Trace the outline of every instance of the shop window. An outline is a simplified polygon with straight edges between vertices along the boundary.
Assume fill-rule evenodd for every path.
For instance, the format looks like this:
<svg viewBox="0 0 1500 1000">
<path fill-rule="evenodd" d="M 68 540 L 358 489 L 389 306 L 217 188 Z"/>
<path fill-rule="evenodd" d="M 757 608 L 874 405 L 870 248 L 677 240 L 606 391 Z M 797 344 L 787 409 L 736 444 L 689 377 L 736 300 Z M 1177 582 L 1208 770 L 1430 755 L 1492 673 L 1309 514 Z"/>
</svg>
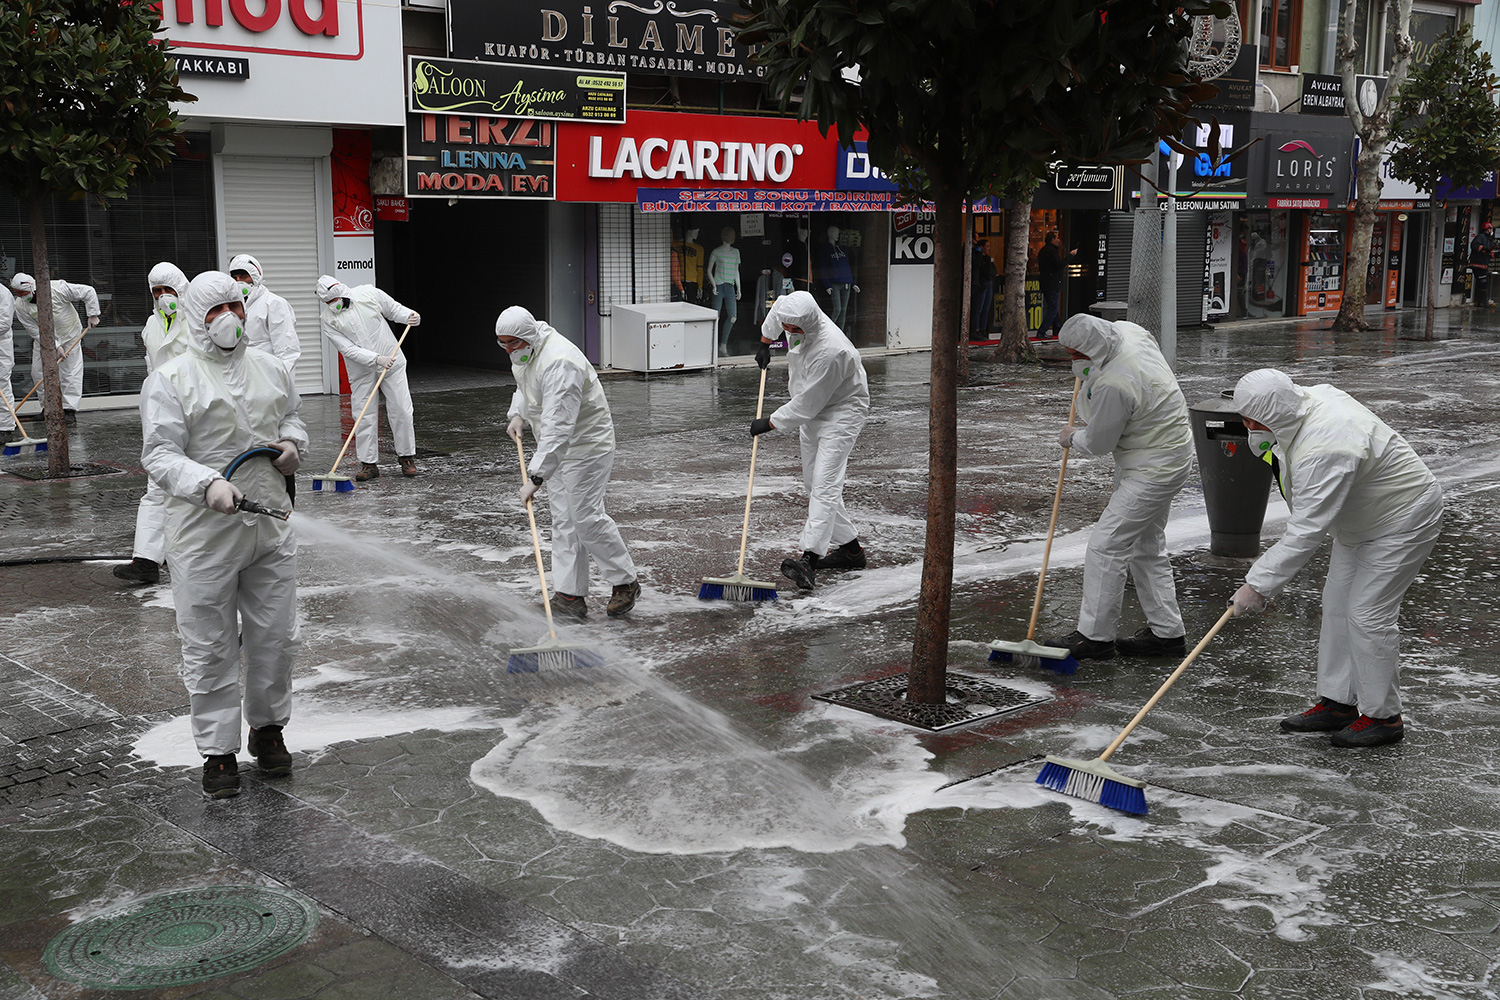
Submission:
<svg viewBox="0 0 1500 1000">
<path fill-rule="evenodd" d="M 1410 32 L 1413 41 L 1412 66 L 1416 67 L 1430 64 L 1434 48 L 1444 36 L 1455 32 L 1458 27 L 1458 17 L 1456 9 L 1450 6 L 1414 3 L 1411 11 Z M 1394 62 L 1394 25 L 1386 23 L 1383 72 L 1389 73 Z"/>
<path fill-rule="evenodd" d="M 599 208 L 599 281 L 598 312 L 600 316 L 611 316 L 613 303 L 635 304 L 669 301 L 669 253 L 670 217 L 663 213 L 643 213 L 633 204 L 602 204 Z"/>
<path fill-rule="evenodd" d="M 138 336 L 152 307 L 146 280 L 150 268 L 159 261 L 175 262 L 189 277 L 217 266 L 212 160 L 208 133 L 183 133 L 176 137 L 176 157 L 150 179 L 131 186 L 124 198 L 105 201 L 49 198 L 45 210 L 52 277 L 93 286 L 100 299 L 101 325 L 87 333 L 81 345 L 84 357 L 84 395 L 136 394 L 145 376 L 144 348 Z M 16 199 L 0 196 L 0 278 L 7 279 L 17 271 L 35 272 L 25 205 Z M 16 365 L 11 386 L 24 396 L 38 376 L 31 372 L 31 339 L 17 322 L 14 327 Z"/>
<path fill-rule="evenodd" d="M 1260 65 L 1269 70 L 1290 71 L 1299 63 L 1301 0 L 1261 0 L 1259 30 Z"/>
</svg>

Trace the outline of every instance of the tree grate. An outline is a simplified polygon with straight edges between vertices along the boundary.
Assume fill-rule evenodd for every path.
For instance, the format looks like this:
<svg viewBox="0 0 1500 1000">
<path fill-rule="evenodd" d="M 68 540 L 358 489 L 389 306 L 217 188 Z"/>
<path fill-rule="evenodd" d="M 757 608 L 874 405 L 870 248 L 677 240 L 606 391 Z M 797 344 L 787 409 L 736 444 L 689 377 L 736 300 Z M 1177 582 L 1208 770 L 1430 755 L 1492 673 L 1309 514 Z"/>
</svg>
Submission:
<svg viewBox="0 0 1500 1000">
<path fill-rule="evenodd" d="M 251 969 L 303 943 L 317 923 L 317 910 L 311 901 L 297 893 L 260 886 L 226 885 L 157 894 L 140 899 L 69 927 L 50 941 L 43 955 L 44 966 L 57 978 L 90 988 L 114 990 L 158 989 L 201 982 Z"/>
<path fill-rule="evenodd" d="M 125 472 L 122 468 L 94 463 L 70 466 L 70 470 L 66 475 L 53 477 L 50 473 L 48 463 L 44 461 L 31 463 L 7 463 L 0 470 L 28 480 L 36 481 L 56 479 L 69 479 L 118 474 Z"/>
<path fill-rule="evenodd" d="M 1049 701 L 1050 697 L 1029 694 L 994 682 L 986 678 L 949 671 L 947 678 L 947 702 L 940 705 L 922 705 L 907 703 L 906 696 L 908 678 L 906 674 L 898 674 L 837 689 L 828 693 L 813 695 L 814 699 L 868 713 L 931 732 L 941 731 L 990 719 Z"/>
</svg>

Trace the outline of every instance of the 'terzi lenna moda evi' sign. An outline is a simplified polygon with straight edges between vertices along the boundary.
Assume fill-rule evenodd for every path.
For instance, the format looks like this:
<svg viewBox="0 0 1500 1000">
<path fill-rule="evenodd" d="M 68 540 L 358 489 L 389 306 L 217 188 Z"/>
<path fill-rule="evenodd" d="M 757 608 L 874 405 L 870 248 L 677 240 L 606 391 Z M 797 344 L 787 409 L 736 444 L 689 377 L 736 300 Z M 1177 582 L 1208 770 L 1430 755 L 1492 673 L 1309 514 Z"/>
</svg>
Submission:
<svg viewBox="0 0 1500 1000">
<path fill-rule="evenodd" d="M 408 61 L 409 110 L 414 113 L 496 116 L 510 118 L 620 122 L 625 120 L 626 79 L 624 73 L 586 72 L 568 69 L 411 56 Z"/>
</svg>

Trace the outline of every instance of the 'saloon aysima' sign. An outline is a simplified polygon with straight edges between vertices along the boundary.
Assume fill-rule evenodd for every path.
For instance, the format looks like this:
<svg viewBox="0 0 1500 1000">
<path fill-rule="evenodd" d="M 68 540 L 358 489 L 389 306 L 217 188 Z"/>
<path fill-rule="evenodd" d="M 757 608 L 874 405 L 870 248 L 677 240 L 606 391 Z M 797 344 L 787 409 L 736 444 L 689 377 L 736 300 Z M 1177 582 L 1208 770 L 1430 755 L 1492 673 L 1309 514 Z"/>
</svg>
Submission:
<svg viewBox="0 0 1500 1000">
<path fill-rule="evenodd" d="M 490 116 L 504 118 L 619 122 L 625 121 L 626 78 L 624 73 L 603 72 L 415 56 L 409 57 L 408 92 L 411 113 Z"/>
</svg>

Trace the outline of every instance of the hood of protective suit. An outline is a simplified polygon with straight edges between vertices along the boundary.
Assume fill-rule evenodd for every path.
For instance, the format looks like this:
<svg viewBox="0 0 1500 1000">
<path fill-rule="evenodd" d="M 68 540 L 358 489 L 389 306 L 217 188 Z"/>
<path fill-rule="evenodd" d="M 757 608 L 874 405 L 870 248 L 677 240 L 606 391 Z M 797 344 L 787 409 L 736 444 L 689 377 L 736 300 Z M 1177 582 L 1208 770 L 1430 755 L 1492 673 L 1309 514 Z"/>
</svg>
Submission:
<svg viewBox="0 0 1500 1000">
<path fill-rule="evenodd" d="M 205 319 L 207 312 L 224 303 L 244 303 L 238 283 L 226 273 L 218 271 L 207 271 L 198 275 L 189 283 L 183 299 L 183 312 L 192 345 L 201 353 L 210 357 L 223 357 L 228 353 L 215 346 L 210 337 Z"/>
<path fill-rule="evenodd" d="M 229 264 L 228 270 L 231 275 L 236 271 L 243 270 L 251 276 L 251 284 L 258 287 L 263 279 L 263 271 L 256 258 L 247 254 L 240 254 L 232 258 Z"/>
<path fill-rule="evenodd" d="M 1305 390 L 1293 383 L 1289 376 L 1277 369 L 1259 369 L 1241 378 L 1234 391 L 1234 403 L 1240 414 L 1266 426 L 1279 438 L 1290 437 L 1306 414 L 1308 404 Z"/>
<path fill-rule="evenodd" d="M 327 303 L 350 296 L 350 290 L 348 286 L 332 277 L 325 275 L 318 279 L 316 287 L 316 293 L 320 302 Z"/>
<path fill-rule="evenodd" d="M 148 275 L 148 290 L 160 286 L 170 287 L 179 297 L 185 295 L 189 285 L 189 280 L 183 271 L 175 264 L 167 261 L 162 261 L 153 266 Z"/>
<path fill-rule="evenodd" d="M 535 348 L 540 348 L 547 337 L 555 333 L 555 329 L 545 322 L 536 319 L 528 309 L 520 306 L 512 306 L 505 309 L 497 319 L 495 327 L 496 337 L 511 337 L 524 341 Z"/>
<path fill-rule="evenodd" d="M 10 279 L 10 287 L 16 294 L 24 296 L 35 291 L 36 287 L 35 277 L 23 272 L 18 272 Z"/>
<path fill-rule="evenodd" d="M 806 291 L 800 290 L 778 298 L 773 309 L 775 322 L 799 327 L 804 332 L 801 337 L 789 331 L 785 332 L 789 351 L 798 351 L 806 341 L 816 340 L 832 324 L 832 320 L 821 310 L 812 294 Z"/>
<path fill-rule="evenodd" d="M 1086 355 L 1100 366 L 1106 363 L 1119 351 L 1123 337 L 1112 323 L 1091 314 L 1079 313 L 1066 320 L 1059 331 L 1058 341 L 1060 345 Z"/>
</svg>

